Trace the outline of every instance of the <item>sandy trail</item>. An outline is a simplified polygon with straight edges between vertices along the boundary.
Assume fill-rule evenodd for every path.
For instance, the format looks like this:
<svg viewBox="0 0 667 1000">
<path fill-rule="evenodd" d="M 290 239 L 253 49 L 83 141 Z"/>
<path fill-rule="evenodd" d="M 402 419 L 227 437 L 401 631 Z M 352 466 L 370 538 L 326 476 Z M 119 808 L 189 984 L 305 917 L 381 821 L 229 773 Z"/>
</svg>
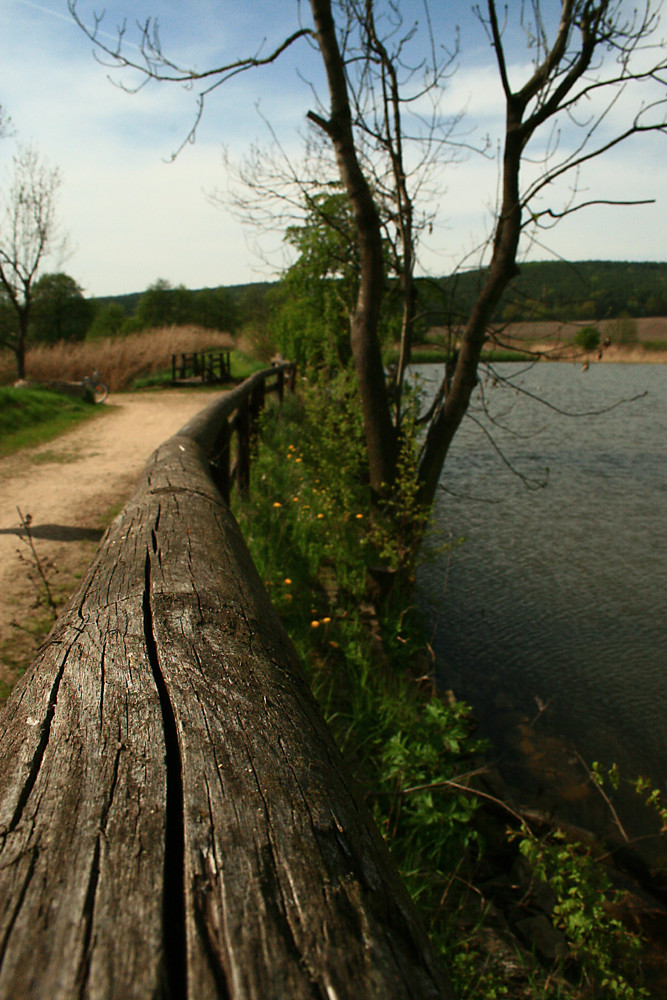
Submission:
<svg viewBox="0 0 667 1000">
<path fill-rule="evenodd" d="M 26 544 L 20 539 L 17 507 L 32 518 L 32 533 L 39 558 L 49 563 L 49 578 L 60 593 L 71 591 L 94 553 L 110 509 L 125 502 L 152 451 L 211 401 L 211 395 L 183 389 L 152 393 L 132 393 L 110 397 L 101 414 L 46 444 L 0 459 L 0 681 L 10 685 L 16 676 L 16 661 L 32 652 L 30 636 L 14 624 L 35 616 L 36 589 L 29 576 L 34 572 Z"/>
</svg>

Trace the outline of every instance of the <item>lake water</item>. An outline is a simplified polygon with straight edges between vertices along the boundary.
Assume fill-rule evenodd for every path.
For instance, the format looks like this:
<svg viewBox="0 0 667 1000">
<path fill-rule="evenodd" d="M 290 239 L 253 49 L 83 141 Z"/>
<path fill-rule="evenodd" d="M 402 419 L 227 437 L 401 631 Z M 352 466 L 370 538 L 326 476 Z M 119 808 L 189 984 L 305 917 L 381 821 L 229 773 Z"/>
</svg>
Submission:
<svg viewBox="0 0 667 1000">
<path fill-rule="evenodd" d="M 483 733 L 491 736 L 504 776 L 549 807 L 550 797 L 572 821 L 603 828 L 609 817 L 601 796 L 591 795 L 580 760 L 619 764 L 623 775 L 648 774 L 667 794 L 667 365 L 592 364 L 587 372 L 572 363 L 543 363 L 535 366 L 497 365 L 500 382 L 484 379 L 449 455 L 432 517 L 436 541 L 466 539 L 422 566 L 419 577 L 422 599 L 429 602 L 440 684 L 472 703 Z M 549 479 L 545 488 L 530 489 L 505 465 L 505 460 L 529 480 Z M 425 366 L 416 370 L 425 385 L 436 384 L 439 370 Z M 567 417 L 532 398 L 537 395 L 560 410 L 580 415 Z M 485 432 L 490 432 L 505 458 L 501 458 Z M 594 412 L 631 399 L 604 413 Z"/>
</svg>

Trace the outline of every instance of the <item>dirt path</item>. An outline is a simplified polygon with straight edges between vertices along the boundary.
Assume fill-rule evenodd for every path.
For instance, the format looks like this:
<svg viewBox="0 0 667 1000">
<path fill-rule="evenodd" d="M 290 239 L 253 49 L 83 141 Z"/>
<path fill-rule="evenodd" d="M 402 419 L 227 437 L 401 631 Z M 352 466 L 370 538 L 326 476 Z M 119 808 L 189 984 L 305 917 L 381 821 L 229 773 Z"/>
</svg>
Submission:
<svg viewBox="0 0 667 1000">
<path fill-rule="evenodd" d="M 70 593 L 92 557 L 111 510 L 123 504 L 152 451 L 211 401 L 210 395 L 184 390 L 170 390 L 157 393 L 134 393 L 110 397 L 102 414 L 46 444 L 0 459 L 0 698 L 17 677 L 22 662 L 33 654 L 48 615 L 44 604 L 39 605 L 34 563 L 27 545 L 20 537 L 18 506 L 24 515 L 31 515 L 34 544 L 40 560 L 47 566 L 47 577 L 59 601 Z"/>
</svg>

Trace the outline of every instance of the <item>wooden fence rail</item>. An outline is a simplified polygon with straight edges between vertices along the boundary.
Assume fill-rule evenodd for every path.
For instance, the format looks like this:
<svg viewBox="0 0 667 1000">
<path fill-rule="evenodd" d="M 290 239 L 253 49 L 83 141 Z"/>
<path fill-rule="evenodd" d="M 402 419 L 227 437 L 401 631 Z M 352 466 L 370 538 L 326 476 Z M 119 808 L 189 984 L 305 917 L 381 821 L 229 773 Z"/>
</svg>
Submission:
<svg viewBox="0 0 667 1000">
<path fill-rule="evenodd" d="M 186 1000 L 328 1000 L 450 997 L 448 985 L 377 831 L 354 791 L 354 784 L 311 695 L 293 649 L 274 612 L 233 517 L 216 485 L 234 411 L 259 405 L 259 385 L 290 376 L 286 370 L 256 376 L 210 406 L 154 452 L 135 494 L 108 530 L 80 588 L 5 707 L 0 734 L 0 1000 Z"/>
</svg>

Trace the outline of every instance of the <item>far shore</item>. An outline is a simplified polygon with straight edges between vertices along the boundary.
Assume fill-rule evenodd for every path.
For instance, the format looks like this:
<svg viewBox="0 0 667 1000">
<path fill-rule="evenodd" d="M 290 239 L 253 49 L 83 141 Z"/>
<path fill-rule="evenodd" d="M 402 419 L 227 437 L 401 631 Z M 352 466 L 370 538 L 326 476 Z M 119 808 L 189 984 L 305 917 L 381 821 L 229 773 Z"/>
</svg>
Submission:
<svg viewBox="0 0 667 1000">
<path fill-rule="evenodd" d="M 535 360 L 549 360 L 568 361 L 574 364 L 597 363 L 638 363 L 661 364 L 667 363 L 667 317 L 642 317 L 631 321 L 637 336 L 636 341 L 623 344 L 616 342 L 621 321 L 612 319 L 598 321 L 592 320 L 571 321 L 567 322 L 545 321 L 511 323 L 496 329 L 496 343 L 488 342 L 486 350 L 529 352 L 540 356 Z M 573 341 L 578 331 L 584 326 L 594 326 L 599 330 L 601 339 L 600 349 L 586 352 L 574 345 Z M 430 343 L 414 348 L 415 352 L 436 350 L 446 342 L 446 330 L 434 327 L 429 332 Z M 610 346 L 604 346 L 606 339 L 611 341 Z"/>
</svg>

